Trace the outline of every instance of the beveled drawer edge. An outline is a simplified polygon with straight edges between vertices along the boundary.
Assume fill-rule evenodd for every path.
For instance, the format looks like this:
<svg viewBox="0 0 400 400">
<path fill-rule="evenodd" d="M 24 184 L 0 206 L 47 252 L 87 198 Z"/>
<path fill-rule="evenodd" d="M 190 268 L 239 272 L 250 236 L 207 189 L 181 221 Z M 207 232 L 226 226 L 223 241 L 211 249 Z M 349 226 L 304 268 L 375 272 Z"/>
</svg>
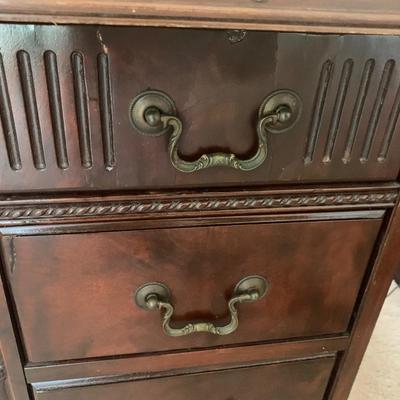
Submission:
<svg viewBox="0 0 400 400">
<path fill-rule="evenodd" d="M 76 388 L 82 388 L 101 385 L 115 384 L 155 379 L 159 379 L 173 377 L 183 377 L 193 375 L 200 375 L 209 373 L 228 372 L 236 370 L 277 365 L 283 365 L 302 362 L 310 362 L 320 360 L 331 360 L 333 364 L 336 358 L 336 353 L 327 353 L 329 354 L 309 357 L 303 357 L 270 362 L 258 362 L 254 363 L 213 368 L 214 369 L 202 368 L 196 368 L 189 370 L 170 370 L 162 373 L 146 374 L 122 375 L 110 377 L 100 377 L 80 378 L 69 380 L 60 380 L 36 383 L 30 383 L 36 394 L 51 392 Z"/>
<path fill-rule="evenodd" d="M 215 371 L 257 365 L 271 364 L 303 359 L 312 359 L 318 357 L 328 357 L 346 349 L 349 341 L 348 335 L 301 340 L 296 340 L 254 345 L 226 347 L 185 352 L 177 352 L 123 357 L 83 360 L 57 363 L 41 364 L 28 364 L 25 368 L 26 382 L 45 388 L 54 387 L 55 381 L 58 389 L 61 384 L 66 387 L 87 385 L 89 380 L 93 384 L 118 382 L 157 377 L 180 374 L 196 373 L 207 371 Z"/>
<path fill-rule="evenodd" d="M 341 210 L 378 209 L 393 208 L 399 195 L 399 184 L 389 184 L 339 187 L 329 188 L 320 187 L 301 189 L 232 191 L 220 192 L 194 192 L 150 193 L 142 195 L 111 195 L 87 197 L 80 196 L 74 197 L 53 196 L 41 199 L 33 197 L 16 197 L 0 200 L 0 226 L 8 226 L 50 223 L 80 222 L 89 220 L 124 219 L 158 217 L 190 216 L 197 215 L 230 215 L 244 213 L 267 213 L 302 212 L 328 210 Z"/>
<path fill-rule="evenodd" d="M 15 225 L 0 227 L 1 244 L 15 236 L 49 235 L 62 234 L 72 234 L 123 231 L 186 228 L 191 228 L 209 226 L 213 226 L 234 225 L 282 223 L 305 222 L 329 221 L 333 222 L 343 220 L 359 220 L 382 219 L 386 213 L 385 209 L 371 207 L 371 209 L 363 210 L 338 211 L 329 210 L 318 212 L 288 213 L 253 215 L 221 215 L 217 216 L 211 215 L 188 216 L 187 218 L 174 218 L 130 219 L 126 220 L 122 219 L 95 220 L 53 221 L 41 224 L 35 223 L 23 226 L 19 225 Z"/>
</svg>

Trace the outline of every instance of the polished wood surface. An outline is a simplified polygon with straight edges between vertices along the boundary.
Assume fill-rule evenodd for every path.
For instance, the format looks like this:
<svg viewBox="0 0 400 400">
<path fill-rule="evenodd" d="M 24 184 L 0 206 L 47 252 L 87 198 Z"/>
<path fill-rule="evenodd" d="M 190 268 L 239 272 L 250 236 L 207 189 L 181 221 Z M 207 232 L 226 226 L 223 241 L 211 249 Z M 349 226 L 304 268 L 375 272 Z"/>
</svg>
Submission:
<svg viewBox="0 0 400 400">
<path fill-rule="evenodd" d="M 245 400 L 252 400 L 258 398 L 267 398 L 273 400 L 322 400 L 335 359 L 330 358 L 262 366 L 217 372 L 164 378 L 144 381 L 119 383 L 115 385 L 90 386 L 90 382 L 87 382 L 86 387 L 80 387 L 62 390 L 58 389 L 54 390 L 38 385 L 34 385 L 35 399 L 42 400 L 103 400 L 111 398 L 115 400 L 123 400 L 134 397 L 144 397 L 150 400 L 157 400 L 161 398 L 168 400 L 202 400 L 205 396 L 211 400 L 239 398 Z"/>
<path fill-rule="evenodd" d="M 143 28 L 1 25 L 0 42 L 3 68 L 0 72 L 1 129 L 0 142 L 0 189 L 5 192 L 27 192 L 73 190 L 81 191 L 242 186 L 293 183 L 368 182 L 396 180 L 400 165 L 396 150 L 400 145 L 400 135 L 395 128 L 400 108 L 398 56 L 400 45 L 396 37 L 377 37 L 250 32 L 234 45 L 226 31 Z M 174 169 L 168 155 L 168 136 L 148 137 L 138 134 L 130 123 L 129 108 L 133 98 L 147 88 L 163 90 L 174 99 L 185 130 L 178 148 L 185 159 L 193 160 L 205 152 L 232 152 L 244 159 L 255 153 L 257 113 L 264 98 L 277 89 L 291 89 L 298 93 L 303 103 L 302 114 L 297 124 L 287 132 L 268 135 L 268 154 L 265 163 L 254 171 L 246 172 L 225 168 L 214 168 L 187 174 Z"/>
<path fill-rule="evenodd" d="M 134 397 L 199 400 L 207 396 L 213 399 L 346 400 L 395 270 L 399 263 L 399 184 L 400 46 L 398 42 L 400 10 L 399 1 L 289 0 L 251 1 L 231 0 L 117 1 L 102 0 L 51 2 L 47 0 L 0 0 L 0 87 L 0 240 L 1 244 L 0 287 L 0 400 L 58 400 L 125 399 Z M 299 122 L 287 132 L 268 135 L 268 155 L 261 168 L 245 173 L 222 167 L 184 175 L 173 168 L 168 157 L 168 135 L 150 138 L 137 133 L 130 122 L 129 110 L 133 97 L 148 88 L 166 91 L 174 100 L 184 129 L 179 148 L 180 157 L 192 161 L 205 152 L 232 152 L 241 158 L 249 158 L 257 148 L 256 130 L 258 106 L 274 90 L 293 89 L 303 102 Z M 227 302 L 237 281 L 250 274 L 265 275 L 270 285 L 268 295 L 257 303 L 239 305 L 239 330 L 224 338 L 201 334 L 176 339 L 164 336 L 159 312 L 142 311 L 134 303 L 135 288 L 148 281 L 160 281 L 170 286 L 175 310 L 173 326 L 205 320 L 218 324 L 227 323 Z"/>
<path fill-rule="evenodd" d="M 327 357 L 341 352 L 348 348 L 349 335 L 342 335 L 334 336 L 330 335 L 327 337 L 290 341 L 285 340 L 271 343 L 229 347 L 191 351 L 182 351 L 163 354 L 131 356 L 127 357 L 119 357 L 65 362 L 61 363 L 28 364 L 25 369 L 26 378 L 28 382 L 36 385 L 54 381 L 63 381 L 67 385 L 74 381 L 83 382 L 88 379 L 93 383 L 103 384 L 115 381 L 116 377 L 123 375 L 127 376 L 152 378 L 168 376 L 173 372 L 181 375 L 189 372 L 216 371 L 233 367 L 243 367 L 255 364 L 280 362 L 293 359 L 303 359 L 309 357 Z"/>
<path fill-rule="evenodd" d="M 387 295 L 390 286 L 393 280 L 394 273 L 400 265 L 399 255 L 400 241 L 400 204 L 398 203 L 391 215 L 390 223 L 382 240 L 380 248 L 376 256 L 370 279 L 367 286 L 362 294 L 362 301 L 358 312 L 356 316 L 355 323 L 351 337 L 352 343 L 345 353 L 329 400 L 342 400 L 349 396 L 351 389 L 377 320 Z"/>
<path fill-rule="evenodd" d="M 191 228 L 130 232 L 7 238 L 9 259 L 7 272 L 18 314 L 28 360 L 38 362 L 206 347 L 345 332 L 381 223 L 380 219 L 371 220 Z M 227 299 L 231 296 L 236 283 L 248 275 L 262 275 L 268 280 L 270 288 L 265 298 L 255 303 L 240 305 L 240 326 L 238 331 L 225 337 L 201 334 L 178 338 L 167 337 L 162 331 L 159 312 L 144 311 L 134 304 L 133 296 L 137 288 L 148 282 L 160 281 L 170 287 L 176 310 L 175 324 L 180 325 L 191 321 L 208 320 L 218 324 L 227 323 Z M 65 321 L 74 326 L 73 330 L 65 330 Z"/>
<path fill-rule="evenodd" d="M 381 184 L 320 186 L 295 187 L 276 189 L 261 188 L 250 190 L 201 190 L 193 191 L 109 194 L 97 195 L 86 195 L 6 196 L 0 197 L 0 233 L 11 234 L 56 232 L 58 225 L 58 232 L 74 231 L 96 231 L 96 224 L 89 224 L 95 217 L 97 222 L 102 222 L 108 226 L 108 230 L 128 230 L 127 226 L 138 229 L 153 227 L 170 226 L 222 224 L 238 222 L 238 217 L 249 223 L 251 216 L 259 218 L 252 221 L 275 221 L 337 219 L 368 218 L 383 216 L 386 210 L 392 209 L 396 203 L 399 193 L 399 185 L 394 182 Z M 123 228 L 119 221 L 132 222 Z M 80 225 L 68 226 L 76 223 Z"/>
<path fill-rule="evenodd" d="M 5 21 L 58 23 L 84 23 L 120 25 L 145 25 L 162 26 L 234 28 L 268 30 L 347 33 L 399 34 L 398 21 L 400 17 L 400 7 L 397 0 L 387 0 L 383 2 L 371 0 L 354 1 L 338 0 L 329 1 L 313 0 L 271 0 L 267 1 L 241 0 L 204 0 L 197 2 L 190 0 L 115 1 L 107 0 L 71 0 L 60 2 L 54 2 L 50 0 L 0 0 L 0 20 Z"/>
<path fill-rule="evenodd" d="M 2 271 L 0 271 L 0 400 L 29 400 L 28 390 L 25 381 L 23 367 L 21 363 L 19 342 L 15 335 L 14 327 L 12 321 L 12 310 L 6 296 L 5 287 L 3 283 Z"/>
</svg>

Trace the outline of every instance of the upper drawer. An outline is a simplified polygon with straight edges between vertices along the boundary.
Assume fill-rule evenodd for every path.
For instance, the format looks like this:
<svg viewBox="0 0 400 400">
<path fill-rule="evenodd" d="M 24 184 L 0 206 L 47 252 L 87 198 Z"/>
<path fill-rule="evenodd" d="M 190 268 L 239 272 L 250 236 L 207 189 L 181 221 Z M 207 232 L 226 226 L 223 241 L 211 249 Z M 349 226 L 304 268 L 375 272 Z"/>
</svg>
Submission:
<svg viewBox="0 0 400 400">
<path fill-rule="evenodd" d="M 16 237 L 5 243 L 7 265 L 6 271 L 17 311 L 28 361 L 37 362 L 200 348 L 346 332 L 360 287 L 381 223 L 379 218 L 367 220 L 303 222 L 144 230 L 134 231 Z M 135 302 L 137 289 L 154 282 L 165 284 L 170 290 L 169 298 L 154 285 L 148 286 L 147 294 L 158 293 L 162 301 L 171 303 L 175 308 L 170 321 L 165 320 L 168 311 L 165 306 L 158 310 L 141 309 Z M 252 285 L 235 290 L 236 284 L 244 278 L 253 275 L 261 276 L 267 280 L 267 292 L 265 296 L 252 302 L 232 303 L 230 299 L 253 290 Z M 239 310 L 238 328 L 225 327 L 225 336 L 208 333 L 196 333 L 175 337 L 178 330 L 190 323 L 210 322 L 219 327 L 227 325 L 235 309 Z M 162 318 L 166 323 L 167 332 L 163 332 Z M 195 326 L 205 329 L 205 324 Z M 144 301 L 146 296 L 138 296 Z"/>
<path fill-rule="evenodd" d="M 396 124 L 400 108 L 400 95 L 396 95 L 399 82 L 398 58 L 400 43 L 397 37 L 317 35 L 259 32 L 230 32 L 219 30 L 191 30 L 147 28 L 2 25 L 0 29 L 1 64 L 0 69 L 0 113 L 3 133 L 0 138 L 1 191 L 21 190 L 153 188 L 317 182 L 391 180 L 397 177 L 400 159 L 396 150 L 400 145 Z M 171 131 L 159 136 L 140 135 L 131 124 L 130 109 L 133 98 L 149 88 L 168 93 L 177 108 L 163 114 L 175 113 L 182 123 L 182 135 L 171 145 L 176 162 L 171 162 L 168 146 L 171 139 Z M 299 103 L 298 118 L 290 129 L 280 133 L 273 127 L 266 130 L 259 126 L 262 141 L 257 131 L 258 120 L 282 104 L 292 107 L 291 100 L 280 97 L 259 116 L 259 108 L 267 96 L 280 89 L 292 90 Z M 193 162 L 203 154 L 216 153 L 235 154 L 238 160 L 250 159 L 260 150 L 259 157 L 244 165 L 249 171 L 236 170 L 244 164 L 229 156 L 211 157 L 211 163 L 231 164 L 188 173 L 177 170 L 184 160 L 189 161 L 189 169 L 193 168 Z M 143 118 L 144 108 L 139 108 L 138 118 Z M 149 115 L 153 122 L 157 124 L 157 115 Z M 153 99 L 146 105 L 161 105 Z M 289 116 L 281 112 L 282 119 Z"/>
</svg>

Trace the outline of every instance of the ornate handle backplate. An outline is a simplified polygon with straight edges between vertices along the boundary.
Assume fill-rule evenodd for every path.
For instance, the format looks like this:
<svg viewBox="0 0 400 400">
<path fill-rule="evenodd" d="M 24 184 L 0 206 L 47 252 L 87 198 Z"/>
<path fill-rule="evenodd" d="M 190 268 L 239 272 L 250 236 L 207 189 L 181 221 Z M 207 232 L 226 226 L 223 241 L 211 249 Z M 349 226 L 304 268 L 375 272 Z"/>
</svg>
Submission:
<svg viewBox="0 0 400 400">
<path fill-rule="evenodd" d="M 267 132 L 279 133 L 291 128 L 297 121 L 300 115 L 301 107 L 300 99 L 294 92 L 286 90 L 278 91 L 273 93 L 265 99 L 260 108 L 256 127 L 258 142 L 257 150 L 253 156 L 247 159 L 242 159 L 234 154 L 221 152 L 204 154 L 194 161 L 185 160 L 179 154 L 179 143 L 183 130 L 182 122 L 176 115 L 176 111 L 174 103 L 170 97 L 161 91 L 149 90 L 138 95 L 133 101 L 131 107 L 131 122 L 138 132 L 145 135 L 157 136 L 170 132 L 168 150 L 171 163 L 179 171 L 189 173 L 212 167 L 229 167 L 243 171 L 251 171 L 261 166 L 267 157 Z"/>
<path fill-rule="evenodd" d="M 135 298 L 136 304 L 140 307 L 146 310 L 160 310 L 162 313 L 162 327 L 165 334 L 172 337 L 176 337 L 183 336 L 198 332 L 204 332 L 222 336 L 230 334 L 236 331 L 239 325 L 238 312 L 236 306 L 241 303 L 253 302 L 258 300 L 265 296 L 267 289 L 267 283 L 264 277 L 256 276 L 251 276 L 245 278 L 238 283 L 234 291 L 233 295 L 228 302 L 228 308 L 230 315 L 230 319 L 229 323 L 223 326 L 217 326 L 210 322 L 203 322 L 189 323 L 181 328 L 174 328 L 171 324 L 174 308 L 170 301 L 171 296 L 170 291 L 166 286 L 160 283 L 148 283 L 142 286 L 136 291 Z"/>
</svg>

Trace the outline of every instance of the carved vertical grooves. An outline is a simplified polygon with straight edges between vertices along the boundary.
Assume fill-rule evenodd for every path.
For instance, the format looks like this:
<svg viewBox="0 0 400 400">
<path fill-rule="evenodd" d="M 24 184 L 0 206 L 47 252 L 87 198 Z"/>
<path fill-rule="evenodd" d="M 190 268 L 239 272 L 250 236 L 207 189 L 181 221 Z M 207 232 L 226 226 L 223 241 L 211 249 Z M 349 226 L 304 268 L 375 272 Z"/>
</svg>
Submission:
<svg viewBox="0 0 400 400">
<path fill-rule="evenodd" d="M 0 114 L 3 131 L 10 167 L 14 170 L 18 170 L 22 168 L 21 160 L 18 142 L 12 108 L 4 66 L 2 54 L 0 54 Z"/>
<path fill-rule="evenodd" d="M 310 164 L 313 160 L 316 145 L 320 129 L 323 112 L 324 110 L 326 97 L 329 84 L 333 67 L 332 61 L 328 60 L 324 64 L 321 71 L 318 87 L 314 103 L 313 114 L 307 145 L 306 150 L 304 161 L 305 164 Z"/>
<path fill-rule="evenodd" d="M 71 57 L 74 82 L 75 102 L 79 136 L 79 140 L 81 159 L 82 166 L 89 169 L 92 165 L 92 160 L 91 139 L 89 117 L 89 105 L 85 67 L 83 55 L 79 52 L 73 52 Z"/>
<path fill-rule="evenodd" d="M 32 154 L 34 165 L 36 169 L 45 169 L 46 165 L 42 140 L 41 130 L 38 112 L 36 96 L 33 76 L 30 58 L 29 54 L 25 51 L 22 50 L 17 53 L 17 57 L 22 91 L 30 140 Z"/>
<path fill-rule="evenodd" d="M 342 71 L 339 85 L 333 113 L 331 121 L 329 133 L 326 145 L 324 157 L 322 162 L 331 162 L 332 155 L 336 140 L 339 126 L 342 114 L 343 108 L 347 93 L 348 87 L 351 77 L 354 63 L 352 59 L 347 59 L 344 64 Z"/>
<path fill-rule="evenodd" d="M 367 133 L 364 143 L 360 159 L 361 162 L 367 162 L 371 149 L 377 126 L 386 96 L 388 88 L 392 75 L 395 63 L 393 59 L 386 62 L 381 78 L 377 95 L 375 101 L 372 113 L 369 121 Z"/>
<path fill-rule="evenodd" d="M 111 87 L 109 65 L 109 59 L 107 53 L 100 53 L 98 56 L 98 70 L 99 90 L 100 104 L 101 122 L 103 142 L 104 161 L 107 170 L 112 170 L 115 164 L 115 159 L 113 137 L 113 129 L 112 106 Z"/>
<path fill-rule="evenodd" d="M 350 128 L 348 134 L 344 155 L 342 161 L 346 163 L 350 162 L 353 148 L 362 114 L 365 102 L 366 97 L 368 92 L 373 71 L 375 66 L 375 62 L 372 58 L 366 61 L 363 72 L 355 105 L 354 106 Z"/>
<path fill-rule="evenodd" d="M 400 85 L 397 91 L 395 100 L 393 105 L 391 111 L 383 140 L 381 146 L 380 152 L 378 158 L 378 162 L 384 162 L 387 158 L 388 153 L 389 149 L 395 130 L 398 120 L 400 113 Z"/>
<path fill-rule="evenodd" d="M 59 168 L 66 169 L 69 165 L 65 134 L 65 130 L 62 106 L 61 94 L 58 71 L 57 60 L 56 54 L 52 51 L 46 51 L 44 55 L 46 75 L 48 90 L 50 111 L 51 115 L 57 162 Z"/>
</svg>

